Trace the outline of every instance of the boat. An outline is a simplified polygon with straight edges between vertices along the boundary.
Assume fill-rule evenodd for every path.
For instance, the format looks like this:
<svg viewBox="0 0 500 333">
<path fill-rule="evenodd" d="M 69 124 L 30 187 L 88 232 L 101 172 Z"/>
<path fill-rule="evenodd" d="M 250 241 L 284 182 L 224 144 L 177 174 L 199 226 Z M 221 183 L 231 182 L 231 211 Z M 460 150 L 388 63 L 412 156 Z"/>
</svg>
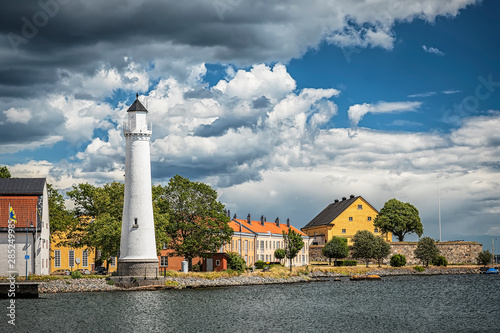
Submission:
<svg viewBox="0 0 500 333">
<path fill-rule="evenodd" d="M 490 268 L 483 273 L 485 274 L 499 274 L 499 271 L 497 269 L 493 268 Z"/>
</svg>

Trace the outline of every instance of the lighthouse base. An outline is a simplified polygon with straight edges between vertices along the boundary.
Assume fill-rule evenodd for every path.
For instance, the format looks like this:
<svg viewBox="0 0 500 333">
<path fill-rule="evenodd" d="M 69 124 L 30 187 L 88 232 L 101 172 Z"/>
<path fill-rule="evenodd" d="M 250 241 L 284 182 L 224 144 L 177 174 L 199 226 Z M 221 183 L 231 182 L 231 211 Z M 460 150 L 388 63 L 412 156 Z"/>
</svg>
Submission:
<svg viewBox="0 0 500 333">
<path fill-rule="evenodd" d="M 139 260 L 118 259 L 118 276 L 143 277 L 157 277 L 159 274 L 159 260 L 157 259 Z"/>
</svg>

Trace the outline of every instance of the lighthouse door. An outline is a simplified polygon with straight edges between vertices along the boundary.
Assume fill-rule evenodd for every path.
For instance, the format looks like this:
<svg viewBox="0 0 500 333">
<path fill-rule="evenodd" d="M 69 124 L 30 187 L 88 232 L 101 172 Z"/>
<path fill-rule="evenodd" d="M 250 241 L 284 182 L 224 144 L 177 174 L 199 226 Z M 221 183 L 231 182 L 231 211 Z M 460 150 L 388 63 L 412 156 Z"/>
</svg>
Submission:
<svg viewBox="0 0 500 333">
<path fill-rule="evenodd" d="M 206 270 L 209 272 L 213 271 L 213 258 L 207 258 L 206 265 L 207 263 L 206 268 Z"/>
</svg>

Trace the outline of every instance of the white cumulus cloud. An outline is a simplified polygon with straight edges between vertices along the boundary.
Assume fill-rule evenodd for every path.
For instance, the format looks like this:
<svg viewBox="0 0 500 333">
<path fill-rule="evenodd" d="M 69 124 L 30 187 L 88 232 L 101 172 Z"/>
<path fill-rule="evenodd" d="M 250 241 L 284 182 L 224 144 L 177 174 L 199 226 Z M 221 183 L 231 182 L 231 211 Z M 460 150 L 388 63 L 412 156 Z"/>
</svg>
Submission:
<svg viewBox="0 0 500 333">
<path fill-rule="evenodd" d="M 363 117 L 368 113 L 388 113 L 399 112 L 414 111 L 420 107 L 422 103 L 420 102 L 415 102 L 405 101 L 403 102 L 380 102 L 375 104 L 371 104 L 365 103 L 352 105 L 348 110 L 348 116 L 353 126 L 357 126 Z"/>
</svg>

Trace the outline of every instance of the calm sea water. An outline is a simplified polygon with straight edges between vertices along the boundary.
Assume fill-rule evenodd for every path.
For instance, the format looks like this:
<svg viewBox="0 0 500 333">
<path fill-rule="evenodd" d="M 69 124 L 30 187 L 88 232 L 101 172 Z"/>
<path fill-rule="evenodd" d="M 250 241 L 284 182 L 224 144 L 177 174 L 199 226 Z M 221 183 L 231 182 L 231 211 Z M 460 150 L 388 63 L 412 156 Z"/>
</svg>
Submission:
<svg viewBox="0 0 500 333">
<path fill-rule="evenodd" d="M 500 332 L 500 276 L 470 275 L 454 275 L 450 276 L 385 277 L 382 281 L 332 281 L 283 285 L 247 286 L 209 289 L 185 290 L 55 294 L 43 295 L 37 300 L 16 300 L 16 332 L 23 332 Z M 7 317 L 3 316 L 0 332 L 14 331 L 6 323 Z"/>
</svg>

